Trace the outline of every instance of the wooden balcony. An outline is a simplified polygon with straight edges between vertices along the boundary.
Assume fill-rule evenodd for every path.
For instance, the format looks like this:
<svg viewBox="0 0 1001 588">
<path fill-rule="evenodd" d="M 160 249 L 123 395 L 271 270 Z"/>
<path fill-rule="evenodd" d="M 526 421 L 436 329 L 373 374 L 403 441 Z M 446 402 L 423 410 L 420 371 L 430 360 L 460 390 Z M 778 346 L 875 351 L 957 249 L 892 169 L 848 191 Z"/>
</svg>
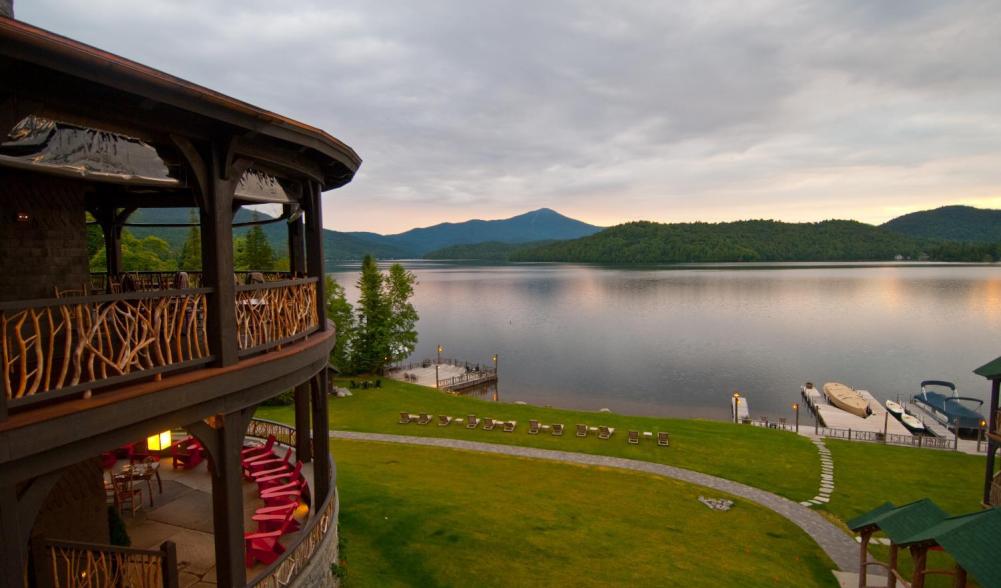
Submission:
<svg viewBox="0 0 1001 588">
<path fill-rule="evenodd" d="M 0 356 L 2 360 L 3 414 L 65 399 L 82 398 L 141 379 L 160 379 L 170 374 L 199 368 L 214 361 L 209 340 L 206 296 L 214 292 L 210 287 L 145 291 L 0 303 Z M 298 342 L 318 330 L 317 278 L 300 278 L 237 286 L 234 304 L 236 320 L 236 343 L 240 359 Z"/>
</svg>

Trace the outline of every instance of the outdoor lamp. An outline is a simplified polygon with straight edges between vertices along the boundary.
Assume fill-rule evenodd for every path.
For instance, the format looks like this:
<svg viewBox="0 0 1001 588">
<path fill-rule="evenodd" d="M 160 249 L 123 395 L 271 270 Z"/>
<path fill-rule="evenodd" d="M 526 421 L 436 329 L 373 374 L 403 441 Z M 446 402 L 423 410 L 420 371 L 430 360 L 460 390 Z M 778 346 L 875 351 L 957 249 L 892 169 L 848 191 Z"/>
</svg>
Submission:
<svg viewBox="0 0 1001 588">
<path fill-rule="evenodd" d="M 171 432 L 168 430 L 147 438 L 147 446 L 150 451 L 161 451 L 169 447 L 171 443 Z"/>
</svg>

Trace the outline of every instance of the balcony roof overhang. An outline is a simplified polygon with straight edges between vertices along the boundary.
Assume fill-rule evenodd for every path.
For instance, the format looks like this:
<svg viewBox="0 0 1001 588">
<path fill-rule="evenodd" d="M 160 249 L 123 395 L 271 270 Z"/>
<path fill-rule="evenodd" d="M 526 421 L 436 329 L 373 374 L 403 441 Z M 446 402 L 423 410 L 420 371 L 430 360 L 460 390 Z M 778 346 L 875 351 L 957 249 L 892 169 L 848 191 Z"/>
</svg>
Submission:
<svg viewBox="0 0 1001 588">
<path fill-rule="evenodd" d="M 263 109 L 177 77 L 99 49 L 16 20 L 0 17 L 0 74 L 7 78 L 4 90 L 0 90 L 0 102 L 10 103 L 22 87 L 27 91 L 30 85 L 15 78 L 20 70 L 10 64 L 30 67 L 31 71 L 51 75 L 57 80 L 71 78 L 85 84 L 95 84 L 106 92 L 129 97 L 152 117 L 156 117 L 155 108 L 164 106 L 188 116 L 225 126 L 238 132 L 248 149 L 263 151 L 279 146 L 285 153 L 284 160 L 302 158 L 304 167 L 312 168 L 323 190 L 336 188 L 350 182 L 362 161 L 353 149 L 323 130 Z M 49 91 L 55 84 L 40 84 L 39 93 Z M 161 130 L 169 132 L 170 124 L 164 124 Z"/>
</svg>

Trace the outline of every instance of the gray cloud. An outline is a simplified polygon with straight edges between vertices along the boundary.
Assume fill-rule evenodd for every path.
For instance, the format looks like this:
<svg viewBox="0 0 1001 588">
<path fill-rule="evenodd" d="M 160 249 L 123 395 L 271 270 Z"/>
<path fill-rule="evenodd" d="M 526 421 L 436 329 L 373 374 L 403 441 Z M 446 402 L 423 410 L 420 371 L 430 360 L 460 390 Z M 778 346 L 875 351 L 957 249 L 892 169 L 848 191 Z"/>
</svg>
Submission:
<svg viewBox="0 0 1001 588">
<path fill-rule="evenodd" d="M 141 3 L 34 0 L 16 3 L 17 18 L 106 49 L 326 129 L 355 147 L 366 161 L 354 183 L 328 196 L 328 224 L 337 228 L 395 230 L 439 220 L 503 216 L 543 204 L 600 224 L 638 218 L 662 220 L 729 219 L 753 216 L 804 220 L 843 216 L 878 221 L 905 210 L 960 201 L 1001 205 L 1001 42 L 1001 4 L 989 1 L 665 2 L 460 2 L 226 2 L 155 0 Z"/>
</svg>

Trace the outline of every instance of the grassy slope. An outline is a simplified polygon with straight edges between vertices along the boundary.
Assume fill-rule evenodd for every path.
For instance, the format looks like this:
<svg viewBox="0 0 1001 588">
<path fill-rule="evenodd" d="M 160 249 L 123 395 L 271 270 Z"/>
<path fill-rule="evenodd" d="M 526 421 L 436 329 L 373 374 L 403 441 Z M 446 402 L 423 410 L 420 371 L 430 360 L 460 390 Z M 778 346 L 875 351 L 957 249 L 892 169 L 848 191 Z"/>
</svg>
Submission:
<svg viewBox="0 0 1001 588">
<path fill-rule="evenodd" d="M 809 441 L 792 433 L 734 425 L 723 422 L 689 419 L 665 419 L 563 410 L 511 404 L 443 394 L 433 389 L 385 379 L 383 389 L 353 390 L 354 397 L 330 400 L 330 422 L 333 429 L 408 435 L 435 436 L 609 455 L 674 465 L 730 479 L 769 490 L 799 502 L 816 495 L 820 472 L 818 453 Z M 485 417 L 519 421 L 518 430 L 510 434 L 498 431 L 468 430 L 456 424 L 446 427 L 397 424 L 400 411 L 421 412 L 464 417 L 470 413 Z M 611 441 L 602 441 L 592 436 L 586 439 L 575 438 L 571 429 L 561 438 L 547 434 L 531 435 L 526 434 L 530 417 L 546 423 L 559 422 L 572 428 L 575 423 L 613 426 L 617 430 Z M 628 445 L 625 441 L 627 429 L 646 431 L 669 431 L 671 448 L 659 448 L 653 441 L 645 440 L 638 446 Z M 263 407 L 257 416 L 291 422 L 291 408 Z"/>
<path fill-rule="evenodd" d="M 340 441 L 331 444 L 338 463 L 346 586 L 561 585 L 674 585 L 697 586 L 834 586 L 830 561 L 803 532 L 774 513 L 741 500 L 727 513 L 712 512 L 697 502 L 699 487 L 641 474 L 442 449 Z"/>
</svg>

